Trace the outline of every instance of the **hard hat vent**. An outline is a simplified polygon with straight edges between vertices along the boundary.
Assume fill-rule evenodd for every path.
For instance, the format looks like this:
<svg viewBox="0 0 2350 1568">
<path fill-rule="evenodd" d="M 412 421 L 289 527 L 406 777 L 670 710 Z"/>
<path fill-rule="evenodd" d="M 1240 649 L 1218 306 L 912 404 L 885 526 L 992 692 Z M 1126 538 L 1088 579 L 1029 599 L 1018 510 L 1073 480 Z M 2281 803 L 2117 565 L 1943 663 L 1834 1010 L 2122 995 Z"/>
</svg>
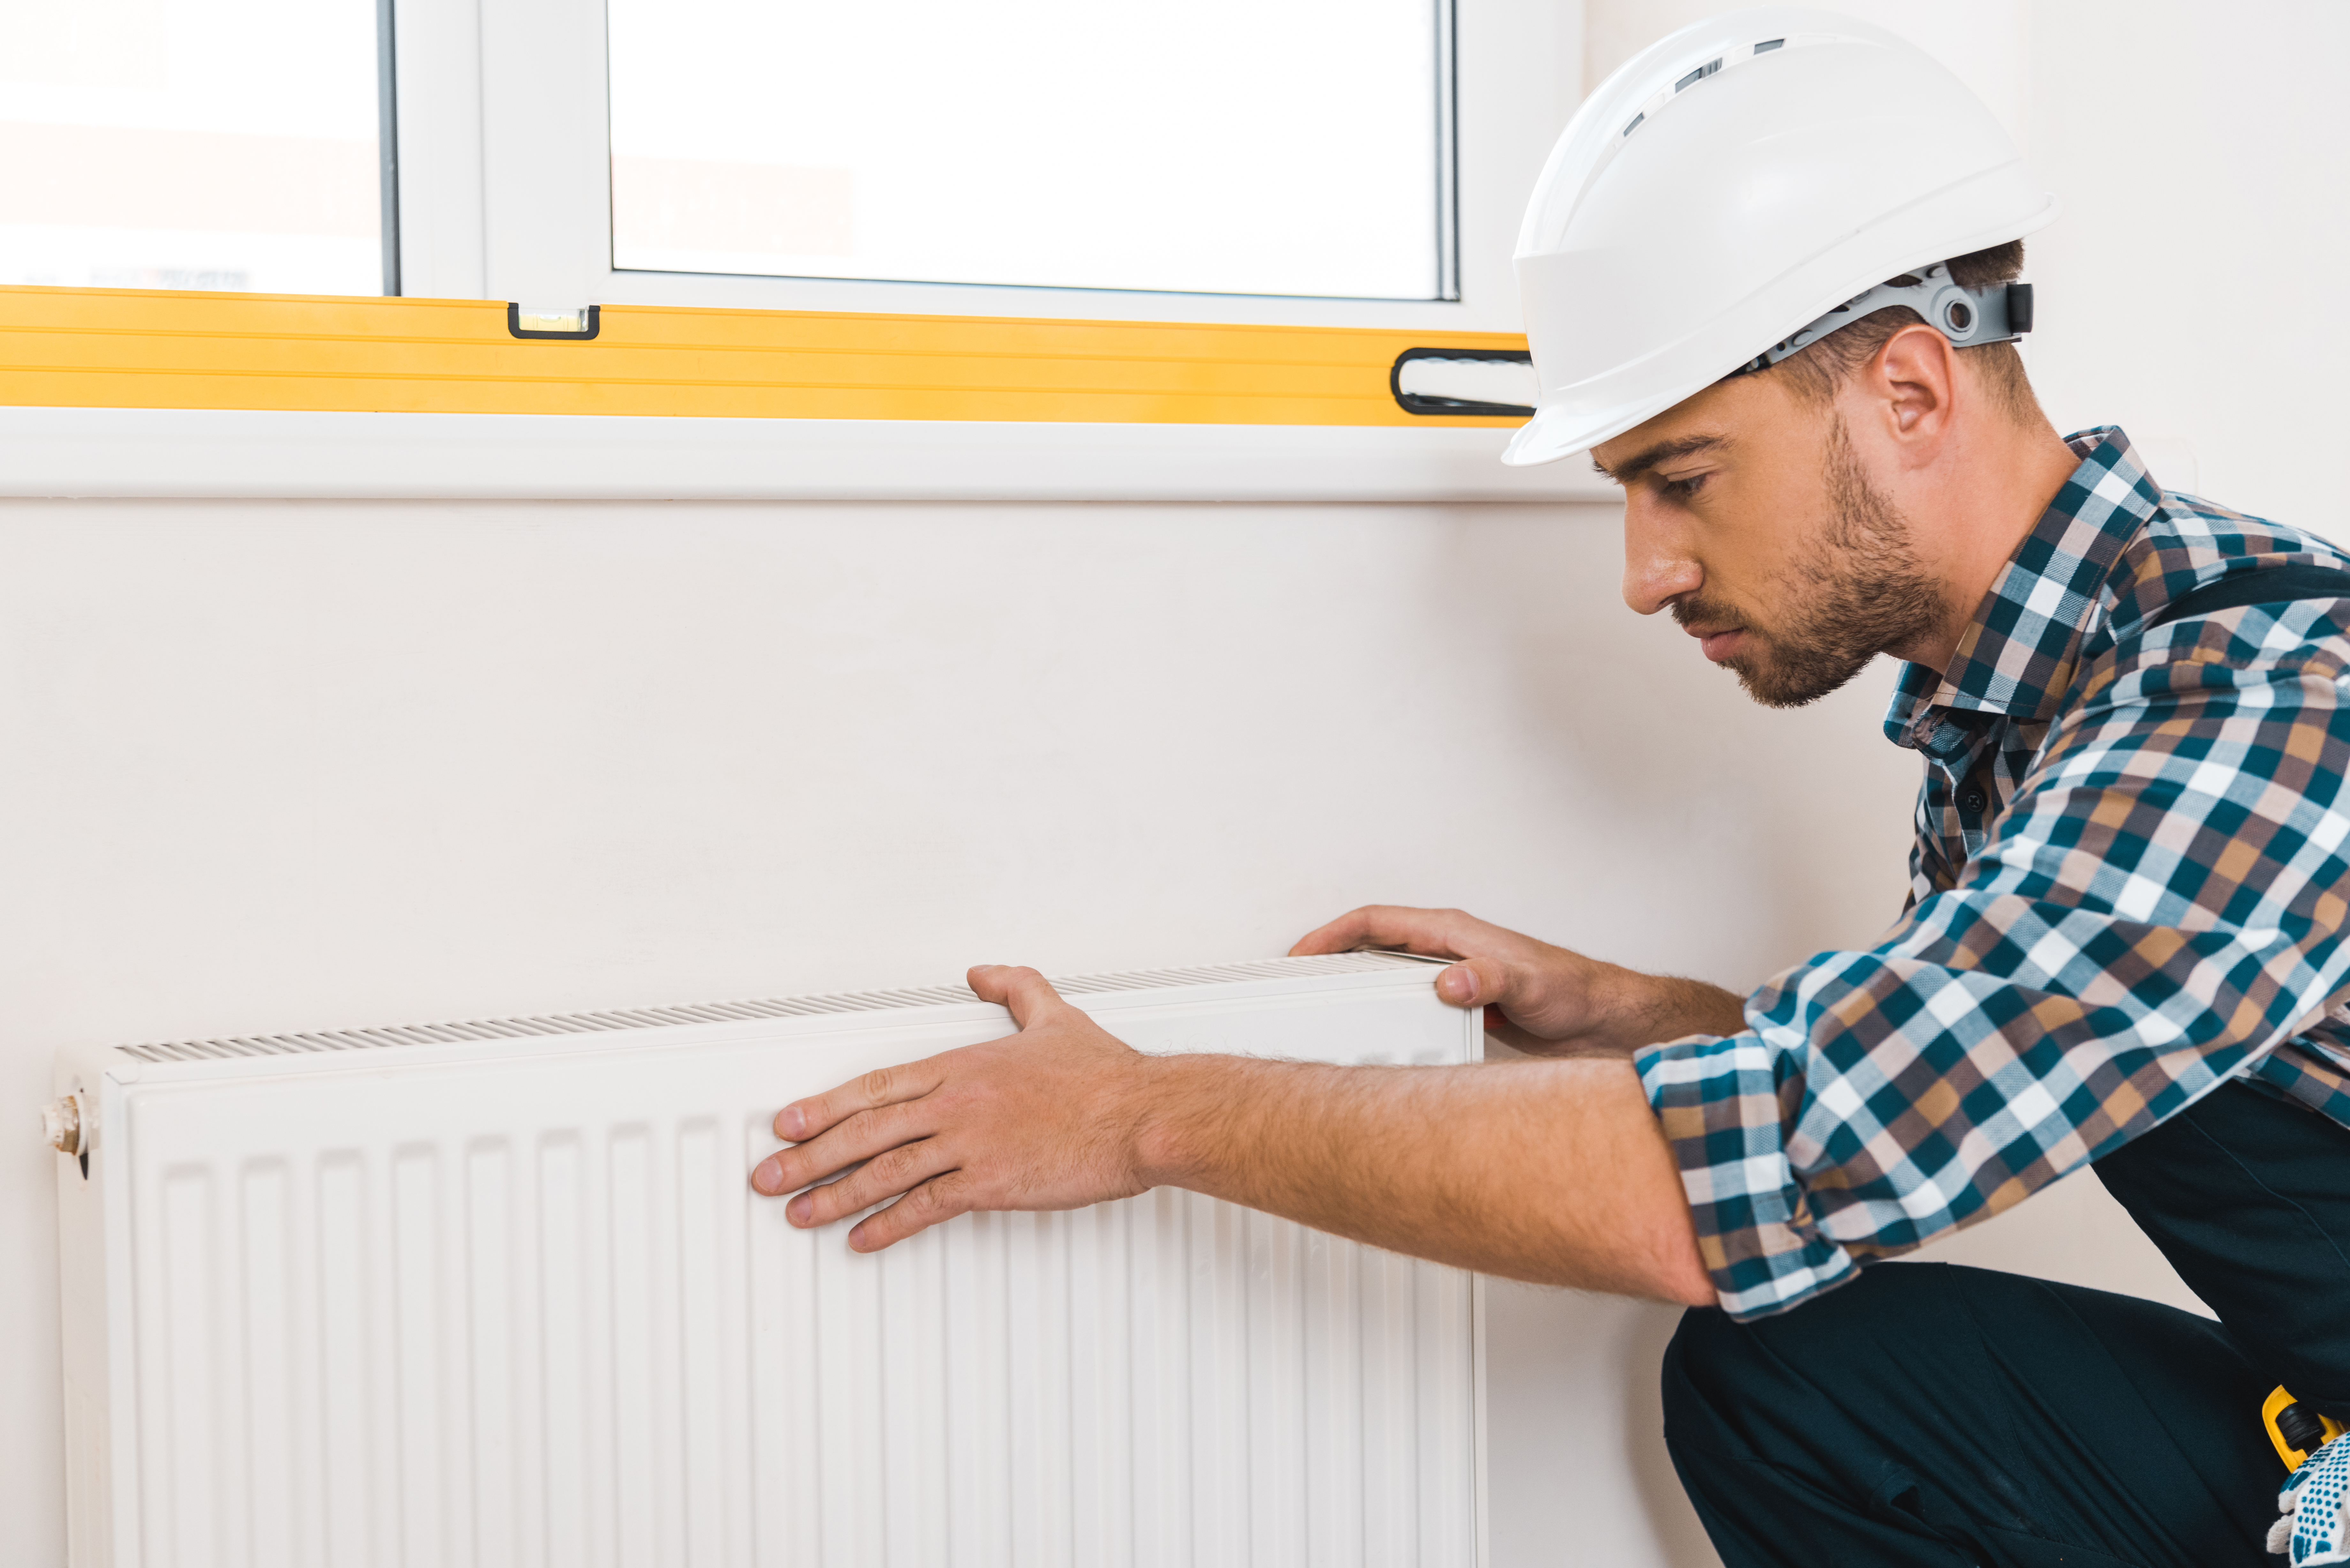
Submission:
<svg viewBox="0 0 2350 1568">
<path fill-rule="evenodd" d="M 1731 66 L 1783 48 L 1789 42 L 1788 37 L 1781 36 L 1758 41 L 1734 49 L 1698 65 L 1674 79 L 1669 88 L 1660 88 L 1643 102 L 1639 109 L 1624 127 L 1621 135 L 1627 137 L 1642 125 L 1653 112 L 1674 97 Z"/>
</svg>

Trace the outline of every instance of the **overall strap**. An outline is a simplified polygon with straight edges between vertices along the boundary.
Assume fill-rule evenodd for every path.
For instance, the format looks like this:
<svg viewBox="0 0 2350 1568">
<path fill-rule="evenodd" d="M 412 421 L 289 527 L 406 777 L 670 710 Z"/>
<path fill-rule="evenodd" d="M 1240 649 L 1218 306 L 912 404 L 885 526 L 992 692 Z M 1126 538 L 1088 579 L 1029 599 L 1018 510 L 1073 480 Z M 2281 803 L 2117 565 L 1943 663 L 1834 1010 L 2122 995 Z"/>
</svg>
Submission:
<svg viewBox="0 0 2350 1568">
<path fill-rule="evenodd" d="M 2313 564 L 2298 564 L 2233 574 L 2200 587 L 2162 607 L 2148 621 L 2148 628 L 2246 606 L 2284 603 L 2301 599 L 2350 597 L 2350 571 Z"/>
</svg>

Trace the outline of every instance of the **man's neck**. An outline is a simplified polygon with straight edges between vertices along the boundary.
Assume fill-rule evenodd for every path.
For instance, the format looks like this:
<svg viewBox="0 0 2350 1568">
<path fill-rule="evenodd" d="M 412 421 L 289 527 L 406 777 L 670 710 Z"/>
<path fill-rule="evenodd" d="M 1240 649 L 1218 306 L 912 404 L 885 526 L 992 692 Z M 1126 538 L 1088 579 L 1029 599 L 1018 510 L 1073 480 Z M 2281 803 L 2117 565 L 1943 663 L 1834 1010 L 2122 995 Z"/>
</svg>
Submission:
<svg viewBox="0 0 2350 1568">
<path fill-rule="evenodd" d="M 2005 566 L 2078 466 L 2080 459 L 2043 418 L 2026 425 L 1999 424 L 1918 479 L 1904 503 L 1924 565 L 1940 586 L 1941 614 L 1933 628 L 1887 652 L 1932 670 L 1947 670 L 1983 600 Z"/>
</svg>

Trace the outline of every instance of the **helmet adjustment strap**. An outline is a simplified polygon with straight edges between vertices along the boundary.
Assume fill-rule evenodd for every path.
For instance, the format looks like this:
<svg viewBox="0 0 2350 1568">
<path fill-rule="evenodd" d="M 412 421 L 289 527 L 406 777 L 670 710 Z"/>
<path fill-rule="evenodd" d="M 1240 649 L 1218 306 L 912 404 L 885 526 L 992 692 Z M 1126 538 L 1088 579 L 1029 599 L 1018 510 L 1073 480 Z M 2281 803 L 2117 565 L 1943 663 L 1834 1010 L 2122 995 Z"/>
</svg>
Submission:
<svg viewBox="0 0 2350 1568">
<path fill-rule="evenodd" d="M 1967 289 L 1951 281 L 1946 263 L 1938 263 L 1875 286 L 1834 308 L 1731 372 L 1734 376 L 1765 369 L 1835 331 L 1887 306 L 1908 306 L 1959 348 L 2016 340 L 2033 327 L 2033 286 L 2022 283 L 1998 283 L 1981 289 Z"/>
</svg>

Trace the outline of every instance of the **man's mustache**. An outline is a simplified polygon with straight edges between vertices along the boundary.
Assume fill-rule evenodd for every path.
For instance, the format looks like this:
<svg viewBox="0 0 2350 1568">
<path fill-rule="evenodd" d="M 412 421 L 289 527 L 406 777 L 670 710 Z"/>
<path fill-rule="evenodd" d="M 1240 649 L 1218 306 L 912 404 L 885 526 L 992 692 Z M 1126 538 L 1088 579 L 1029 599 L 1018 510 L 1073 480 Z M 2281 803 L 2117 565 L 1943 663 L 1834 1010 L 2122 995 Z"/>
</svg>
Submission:
<svg viewBox="0 0 2350 1568">
<path fill-rule="evenodd" d="M 1681 599 L 1669 606 L 1675 622 L 1685 629 L 1693 625 L 1717 630 L 1735 626 L 1753 630 L 1749 623 L 1724 606 L 1702 599 Z"/>
</svg>

